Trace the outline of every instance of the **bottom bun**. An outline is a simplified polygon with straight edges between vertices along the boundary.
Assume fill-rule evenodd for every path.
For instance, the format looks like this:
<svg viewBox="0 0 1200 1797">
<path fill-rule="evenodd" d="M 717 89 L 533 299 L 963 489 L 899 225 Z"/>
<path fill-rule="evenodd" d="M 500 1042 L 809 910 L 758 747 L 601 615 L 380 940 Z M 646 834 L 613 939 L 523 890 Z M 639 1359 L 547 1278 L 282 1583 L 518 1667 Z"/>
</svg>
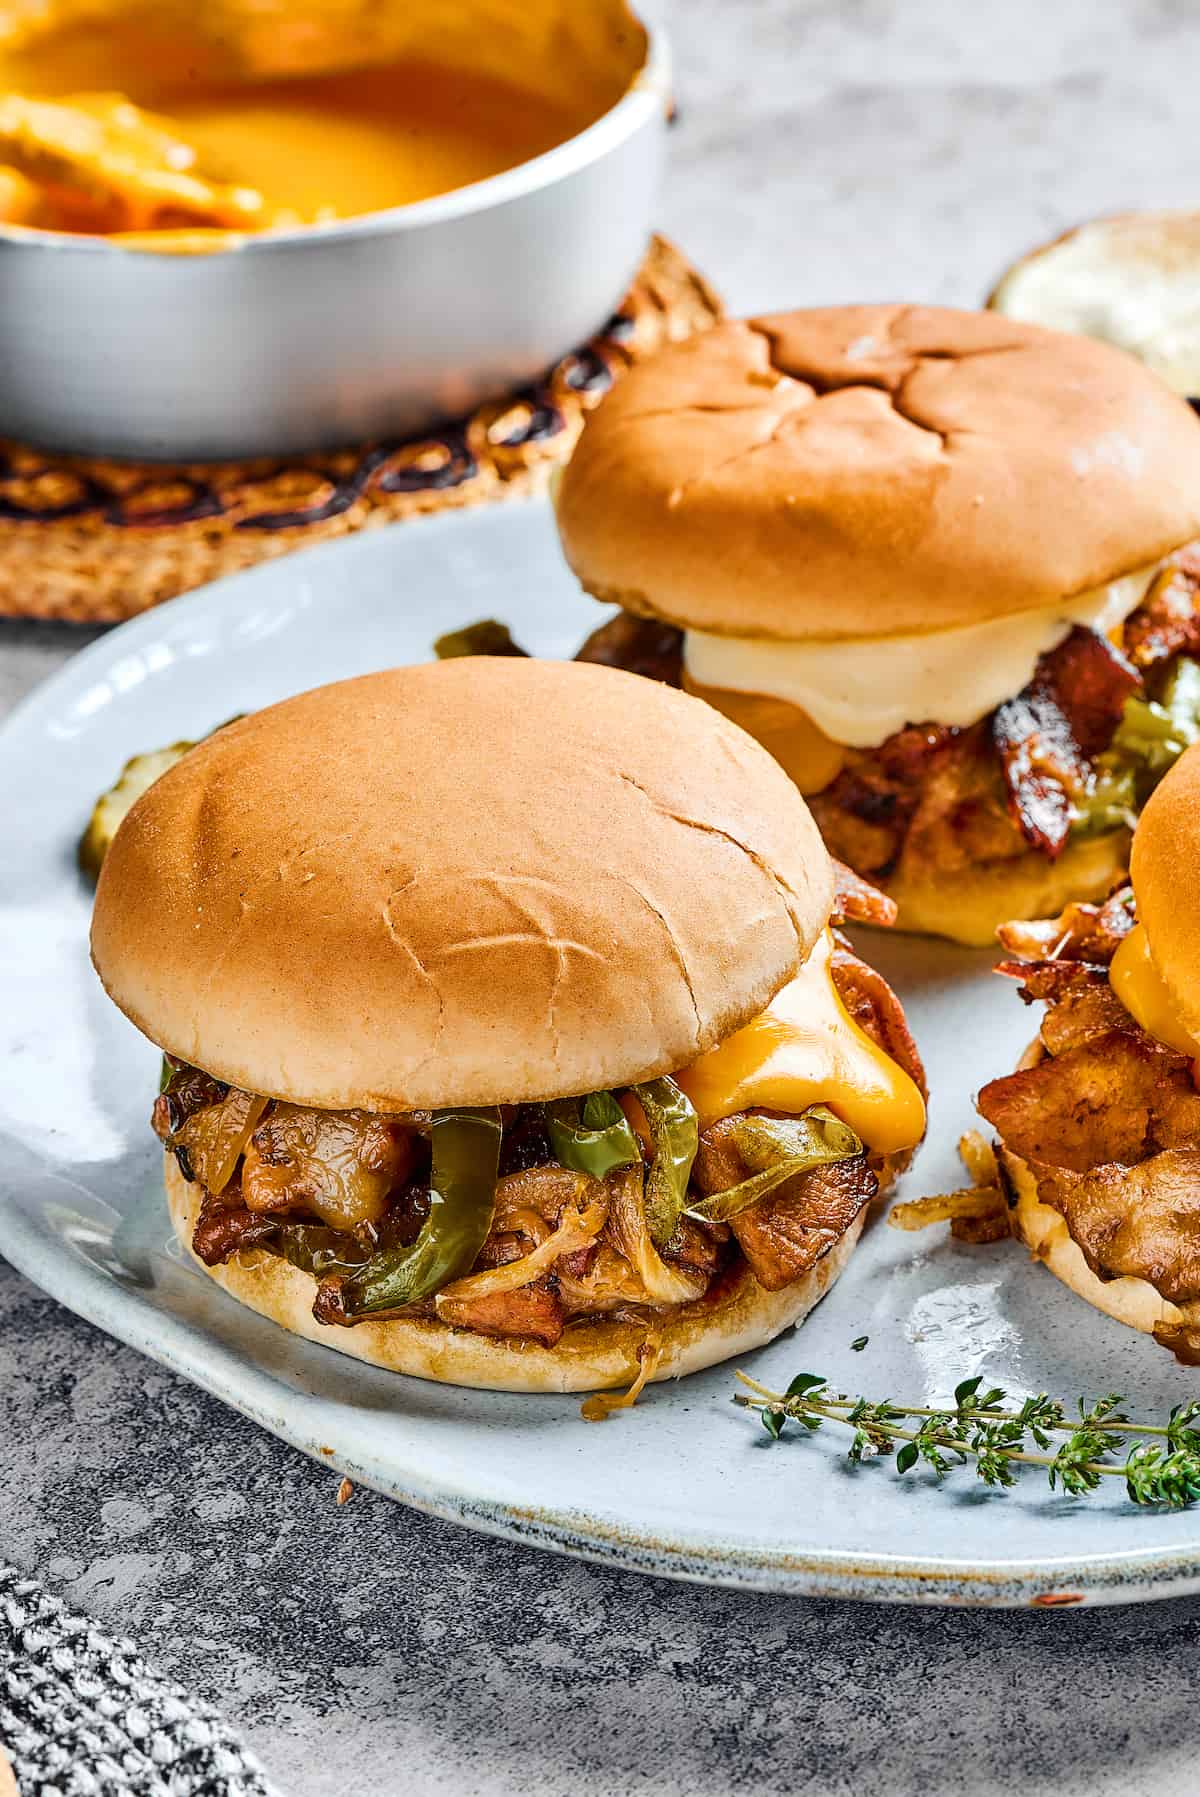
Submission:
<svg viewBox="0 0 1200 1797">
<path fill-rule="evenodd" d="M 365 1322 L 349 1327 L 320 1325 L 311 1313 L 316 1281 L 283 1259 L 260 1249 L 243 1252 L 224 1264 L 210 1267 L 192 1256 L 199 1267 L 242 1304 L 301 1337 L 373 1365 L 417 1377 L 472 1388 L 526 1392 L 577 1392 L 630 1385 L 640 1372 L 638 1352 L 646 1338 L 646 1327 L 635 1322 L 589 1320 L 570 1325 L 555 1347 L 456 1329 L 434 1318 L 418 1317 Z M 715 1302 L 689 1305 L 653 1325 L 663 1348 L 650 1379 L 657 1381 L 695 1372 L 762 1346 L 805 1317 L 833 1285 L 850 1258 L 865 1221 L 866 1206 L 846 1232 L 806 1275 L 780 1291 L 766 1292 L 745 1266 Z M 201 1187 L 184 1179 L 172 1154 L 165 1156 L 164 1179 L 172 1225 L 189 1255 L 200 1208 Z"/>
<path fill-rule="evenodd" d="M 1183 1308 L 1165 1299 L 1149 1281 L 1128 1274 L 1105 1281 L 1092 1271 L 1060 1212 L 1040 1201 L 1033 1172 L 1023 1159 L 1002 1147 L 997 1152 L 1017 1201 L 1012 1217 L 1014 1231 L 1032 1255 L 1071 1290 L 1106 1315 L 1141 1332 L 1153 1335 L 1173 1334 L 1182 1327 L 1197 1325 L 1200 1306 L 1192 1305 Z"/>
<path fill-rule="evenodd" d="M 1072 842 L 1056 862 L 1033 850 L 1014 859 L 976 865 L 952 872 L 945 871 L 885 880 L 869 876 L 898 903 L 898 930 L 942 936 L 968 946 L 991 946 L 1002 923 L 1056 916 L 1071 902 L 1101 902 L 1127 872 L 1130 835 L 1125 829 Z"/>
</svg>

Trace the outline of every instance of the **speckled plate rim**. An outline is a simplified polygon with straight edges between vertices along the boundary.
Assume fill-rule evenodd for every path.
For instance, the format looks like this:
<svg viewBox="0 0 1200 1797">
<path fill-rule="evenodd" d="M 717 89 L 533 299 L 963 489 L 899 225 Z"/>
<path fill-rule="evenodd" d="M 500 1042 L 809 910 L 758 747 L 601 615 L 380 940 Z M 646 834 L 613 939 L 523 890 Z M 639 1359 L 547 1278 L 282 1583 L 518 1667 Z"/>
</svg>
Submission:
<svg viewBox="0 0 1200 1797">
<path fill-rule="evenodd" d="M 1200 1592 L 1200 1538 L 1162 1548 L 982 1560 L 979 1556 L 852 1553 L 843 1548 L 799 1552 L 747 1549 L 693 1527 L 665 1535 L 617 1526 L 581 1508 L 501 1504 L 456 1480 L 427 1481 L 410 1467 L 403 1478 L 377 1454 L 355 1452 L 333 1420 L 341 1405 L 319 1395 L 284 1385 L 263 1368 L 248 1363 L 202 1329 L 148 1302 L 89 1263 L 51 1248 L 18 1207 L 4 1200 L 10 1172 L 0 1160 L 0 1250 L 15 1268 L 64 1306 L 129 1346 L 209 1392 L 319 1463 L 432 1516 L 527 1545 L 659 1577 L 750 1590 L 956 1607 L 1058 1607 L 1139 1602 Z M 172 603 L 169 622 L 154 611 L 123 624 L 83 650 L 14 709 L 0 728 L 0 766 L 13 738 L 60 695 L 86 686 L 92 674 L 164 634 L 186 629 L 188 617 L 214 605 L 233 610 L 279 579 L 280 563 L 272 563 L 212 584 Z M 289 574 L 319 578 L 323 563 L 366 557 L 389 531 L 327 543 L 286 559 Z M 433 543 L 442 532 L 462 532 L 464 521 L 454 514 L 404 525 L 403 537 Z M 545 501 L 467 515 L 467 530 L 486 520 L 545 511 Z M 70 1189 L 71 1182 L 48 1157 L 38 1157 L 42 1178 Z"/>
<path fill-rule="evenodd" d="M 425 1514 L 511 1541 L 639 1573 L 686 1582 L 794 1595 L 957 1607 L 1062 1608 L 1150 1601 L 1200 1593 L 1200 1554 L 1145 1551 L 1092 1556 L 1010 1560 L 988 1567 L 970 1559 L 875 1554 L 852 1558 L 840 1550 L 784 1555 L 751 1551 L 709 1541 L 699 1532 L 670 1539 L 616 1528 L 585 1512 L 490 1504 L 466 1488 L 398 1480 L 376 1458 L 322 1445 L 327 1434 L 338 1432 L 325 1421 L 329 1408 L 322 1398 L 288 1388 L 286 1408 L 275 1402 L 277 1387 L 268 1374 L 239 1363 L 236 1396 L 221 1378 L 222 1351 L 203 1334 L 170 1314 L 154 1310 L 152 1330 L 138 1327 L 142 1302 L 83 1263 L 63 1280 L 61 1258 L 48 1253 L 18 1213 L 0 1208 L 0 1248 L 17 1270 L 72 1311 L 137 1351 L 204 1389 L 317 1462 Z"/>
</svg>

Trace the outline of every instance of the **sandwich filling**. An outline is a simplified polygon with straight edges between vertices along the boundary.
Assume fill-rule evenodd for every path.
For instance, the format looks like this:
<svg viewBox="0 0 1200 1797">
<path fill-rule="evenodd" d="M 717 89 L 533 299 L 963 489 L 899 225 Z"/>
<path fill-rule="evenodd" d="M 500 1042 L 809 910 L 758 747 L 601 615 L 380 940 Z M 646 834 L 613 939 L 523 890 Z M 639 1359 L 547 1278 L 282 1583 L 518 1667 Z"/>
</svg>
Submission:
<svg viewBox="0 0 1200 1797">
<path fill-rule="evenodd" d="M 978 1109 L 998 1133 L 1002 1149 L 1023 1162 L 1036 1191 L 1036 1211 L 1056 1214 L 1097 1280 L 1144 1282 L 1149 1308 L 1131 1286 L 1123 1313 L 1148 1316 L 1154 1337 L 1188 1364 L 1200 1364 L 1200 1045 L 1185 1026 L 1154 964 L 1131 885 L 1123 885 L 1101 906 L 1073 905 L 1054 921 L 1004 926 L 1000 938 L 1017 959 L 1002 963 L 998 971 L 1021 981 L 1022 998 L 1047 1006 L 1036 1047 L 1019 1071 L 988 1083 L 979 1094 Z M 1055 1217 L 1030 1216 L 1027 1203 L 1018 1218 L 1020 1230 L 1036 1251 L 1048 1252 Z"/>
<path fill-rule="evenodd" d="M 278 1256 L 313 1277 L 315 1318 L 332 1327 L 391 1317 L 426 1316 L 455 1328 L 554 1347 L 578 1320 L 657 1320 L 686 1309 L 713 1309 L 747 1271 L 769 1292 L 799 1281 L 839 1241 L 871 1198 L 903 1168 L 924 1131 L 924 1074 L 898 999 L 831 927 L 799 973 L 761 1016 L 675 1076 L 543 1103 L 394 1114 L 322 1111 L 241 1091 L 168 1058 L 152 1124 L 186 1179 L 203 1189 L 192 1249 L 208 1266 L 254 1251 Z M 892 908 L 862 883 L 844 880 L 839 915 L 887 923 Z"/>
<path fill-rule="evenodd" d="M 1040 656 L 1056 648 L 1076 624 L 1103 635 L 1116 631 L 1145 598 L 1155 569 L 1146 568 L 1051 608 L 916 634 L 793 642 L 729 636 L 691 630 L 684 634 L 683 659 L 688 678 L 698 686 L 758 695 L 786 701 L 807 716 L 827 738 L 845 747 L 871 748 L 916 718 L 936 717 L 943 724 L 966 729 L 1027 685 Z"/>
<path fill-rule="evenodd" d="M 699 692 L 762 740 L 801 787 L 831 853 L 871 879 L 909 887 L 981 867 L 1000 869 L 1031 853 L 1052 864 L 1070 847 L 1131 826 L 1156 782 L 1200 733 L 1200 543 L 1171 555 L 1151 577 L 1140 573 L 1088 597 L 1087 618 L 1061 611 L 1004 622 L 1006 653 L 971 629 L 851 644 L 782 644 L 689 636 L 672 626 L 623 612 L 589 637 L 579 658 L 625 667 Z"/>
</svg>

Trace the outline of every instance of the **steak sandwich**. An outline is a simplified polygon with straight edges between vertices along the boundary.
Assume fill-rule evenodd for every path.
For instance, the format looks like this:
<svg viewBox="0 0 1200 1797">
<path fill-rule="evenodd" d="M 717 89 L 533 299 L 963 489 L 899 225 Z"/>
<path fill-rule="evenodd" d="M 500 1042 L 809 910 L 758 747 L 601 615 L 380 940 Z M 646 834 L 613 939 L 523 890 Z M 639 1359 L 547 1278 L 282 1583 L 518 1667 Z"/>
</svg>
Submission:
<svg viewBox="0 0 1200 1797">
<path fill-rule="evenodd" d="M 1010 1197 L 1013 1228 L 1053 1273 L 1102 1312 L 1149 1333 L 1188 1364 L 1200 1364 L 1200 907 L 1200 747 L 1186 753 L 1148 801 L 1133 840 L 1130 879 L 1101 906 L 1075 905 L 1053 922 L 1003 928 L 1002 940 L 1018 957 L 1000 969 L 1022 982 L 1023 997 L 1046 1005 L 1039 1035 L 1017 1072 L 990 1082 L 979 1095 L 979 1110 L 999 1134 L 999 1168 Z"/>
<path fill-rule="evenodd" d="M 192 750 L 139 799 L 117 831 L 100 873 L 92 937 L 94 963 L 111 998 L 164 1053 L 163 1087 L 153 1109 L 173 1225 L 195 1259 L 234 1297 L 294 1332 L 388 1368 L 463 1385 L 535 1391 L 600 1388 L 687 1372 L 763 1343 L 804 1316 L 847 1264 L 870 1200 L 892 1182 L 924 1132 L 924 1075 L 897 998 L 836 932 L 840 916 L 888 917 L 887 900 L 835 870 L 796 788 L 755 741 L 699 700 L 607 668 L 467 657 L 326 686 L 231 724 Z"/>
<path fill-rule="evenodd" d="M 1200 425 L 1185 402 L 1118 349 L 998 316 L 918 307 L 853 305 L 730 322 L 635 367 L 591 415 L 556 495 L 564 554 L 587 590 L 622 610 L 591 637 L 582 655 L 658 676 L 702 695 L 766 744 L 806 795 L 830 851 L 897 899 L 900 925 L 983 945 L 1003 920 L 1051 915 L 1069 901 L 1101 899 L 1126 865 L 1130 827 L 1157 776 L 1200 730 L 1200 652 Z"/>
</svg>

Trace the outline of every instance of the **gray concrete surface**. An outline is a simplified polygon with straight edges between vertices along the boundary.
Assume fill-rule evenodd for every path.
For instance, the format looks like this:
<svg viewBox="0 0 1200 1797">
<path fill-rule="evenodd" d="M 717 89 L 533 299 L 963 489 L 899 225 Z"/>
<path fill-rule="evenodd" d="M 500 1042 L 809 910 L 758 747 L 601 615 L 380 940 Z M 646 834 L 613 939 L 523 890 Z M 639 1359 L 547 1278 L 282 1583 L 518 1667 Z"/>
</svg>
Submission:
<svg viewBox="0 0 1200 1797">
<path fill-rule="evenodd" d="M 1200 1604 L 1182 1601 L 1137 1610 L 1029 1615 L 924 1613 L 784 1601 L 680 1587 L 565 1562 L 458 1532 L 360 1492 L 338 1509 L 333 1479 L 196 1391 L 80 1323 L 0 1266 L 0 1550 L 145 1646 L 240 1720 L 291 1797 L 449 1792 L 468 1797 L 715 1796 L 737 1792 L 1051 1794 L 1195 1790 L 1192 1743 Z M 742 309 L 860 297 L 976 301 L 1013 253 L 1101 209 L 1200 202 L 1200 136 L 1193 125 L 1200 12 L 1185 0 L 1018 0 L 999 7 L 917 0 L 678 0 L 672 8 L 682 112 L 662 221 Z M 0 627 L 0 710 L 86 638 L 56 629 Z"/>
</svg>

